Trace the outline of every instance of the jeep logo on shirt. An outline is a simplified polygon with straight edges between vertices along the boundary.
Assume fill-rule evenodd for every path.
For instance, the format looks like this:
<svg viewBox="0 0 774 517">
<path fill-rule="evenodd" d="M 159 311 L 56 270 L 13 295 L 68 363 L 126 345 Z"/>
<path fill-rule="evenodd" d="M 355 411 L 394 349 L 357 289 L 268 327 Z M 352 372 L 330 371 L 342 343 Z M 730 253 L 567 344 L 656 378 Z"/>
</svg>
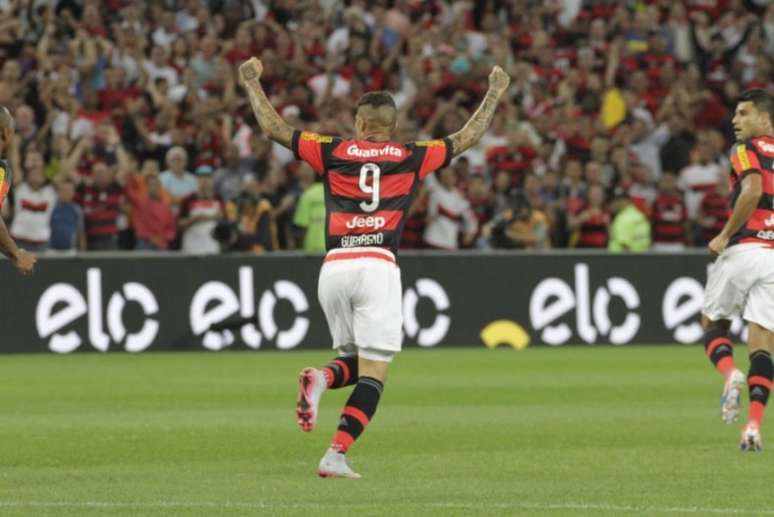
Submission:
<svg viewBox="0 0 774 517">
<path fill-rule="evenodd" d="M 350 229 L 363 228 L 371 228 L 375 230 L 378 230 L 386 226 L 386 221 L 384 217 L 378 216 L 357 216 L 346 222 L 346 227 Z"/>
</svg>

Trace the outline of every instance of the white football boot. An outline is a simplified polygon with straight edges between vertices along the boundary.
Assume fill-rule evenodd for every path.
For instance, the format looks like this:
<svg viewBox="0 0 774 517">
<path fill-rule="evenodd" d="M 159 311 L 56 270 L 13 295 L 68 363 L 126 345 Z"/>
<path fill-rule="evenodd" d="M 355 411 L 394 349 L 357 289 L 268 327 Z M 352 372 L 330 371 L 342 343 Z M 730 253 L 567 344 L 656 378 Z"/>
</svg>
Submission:
<svg viewBox="0 0 774 517">
<path fill-rule="evenodd" d="M 320 477 L 335 477 L 353 479 L 360 479 L 361 475 L 353 471 L 347 460 L 346 455 L 330 447 L 321 460 L 319 466 L 318 473 Z"/>
<path fill-rule="evenodd" d="M 762 440 L 760 431 L 757 425 L 751 422 L 746 425 L 742 431 L 740 445 L 740 449 L 743 451 L 748 451 L 755 452 L 762 451 Z"/>
<path fill-rule="evenodd" d="M 296 409 L 297 422 L 301 429 L 306 432 L 312 431 L 316 425 L 319 403 L 322 395 L 327 388 L 327 383 L 323 372 L 314 368 L 304 368 L 299 375 L 299 380 L 298 395 Z"/>
<path fill-rule="evenodd" d="M 738 420 L 741 410 L 741 394 L 745 384 L 745 376 L 743 372 L 738 369 L 734 369 L 727 377 L 724 386 L 721 398 L 721 418 L 725 423 L 730 424 Z"/>
</svg>

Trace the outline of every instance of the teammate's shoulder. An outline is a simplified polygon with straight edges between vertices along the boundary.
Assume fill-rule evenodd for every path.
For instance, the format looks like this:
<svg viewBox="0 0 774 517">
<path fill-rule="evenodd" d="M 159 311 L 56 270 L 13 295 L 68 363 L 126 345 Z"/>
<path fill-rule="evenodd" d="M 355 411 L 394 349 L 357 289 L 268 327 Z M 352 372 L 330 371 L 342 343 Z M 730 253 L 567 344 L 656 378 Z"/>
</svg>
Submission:
<svg viewBox="0 0 774 517">
<path fill-rule="evenodd" d="M 7 161 L 0 159 L 0 184 L 5 183 L 10 183 L 12 176 L 12 171 Z"/>
<path fill-rule="evenodd" d="M 747 139 L 743 140 L 736 140 L 731 146 L 728 151 L 728 155 L 733 162 L 736 158 L 743 162 L 747 161 L 748 153 L 753 153 L 754 155 L 757 151 L 756 147 L 753 142 L 753 139 Z"/>
<path fill-rule="evenodd" d="M 774 157 L 774 137 L 770 136 L 758 136 L 745 141 L 745 145 L 750 149 L 757 153 L 758 153 L 767 157 Z"/>
</svg>

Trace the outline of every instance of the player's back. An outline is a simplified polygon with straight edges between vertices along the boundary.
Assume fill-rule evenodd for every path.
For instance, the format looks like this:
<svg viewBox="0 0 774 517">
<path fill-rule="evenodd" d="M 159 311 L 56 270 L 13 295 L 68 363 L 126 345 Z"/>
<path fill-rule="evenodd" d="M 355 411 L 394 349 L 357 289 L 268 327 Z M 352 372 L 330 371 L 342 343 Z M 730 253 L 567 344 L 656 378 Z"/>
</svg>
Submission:
<svg viewBox="0 0 774 517">
<path fill-rule="evenodd" d="M 743 227 L 731 237 L 729 245 L 745 243 L 761 243 L 774 247 L 774 136 L 765 135 L 753 138 L 737 144 L 731 150 L 732 173 L 730 179 L 730 201 L 733 208 L 741 192 L 742 182 L 747 175 L 757 173 L 761 174 L 762 195 L 757 207 Z"/>
<path fill-rule="evenodd" d="M 343 248 L 378 247 L 395 251 L 398 247 L 408 210 L 424 177 L 431 172 L 448 164 L 451 157 L 451 145 L 446 139 L 404 144 L 392 141 L 377 141 L 337 138 L 305 132 L 295 132 L 293 142 L 293 149 L 300 158 L 308 162 L 318 174 L 323 175 L 327 213 L 326 220 L 326 245 L 328 250 Z"/>
</svg>

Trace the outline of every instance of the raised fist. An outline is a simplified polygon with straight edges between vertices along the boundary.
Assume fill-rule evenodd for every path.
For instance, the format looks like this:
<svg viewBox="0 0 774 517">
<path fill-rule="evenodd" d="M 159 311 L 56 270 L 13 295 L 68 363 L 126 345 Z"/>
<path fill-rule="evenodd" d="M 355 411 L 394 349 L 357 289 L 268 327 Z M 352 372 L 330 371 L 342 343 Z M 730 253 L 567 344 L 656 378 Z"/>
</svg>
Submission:
<svg viewBox="0 0 774 517">
<path fill-rule="evenodd" d="M 510 78 L 506 72 L 499 66 L 495 65 L 492 70 L 489 76 L 489 88 L 498 93 L 498 94 L 502 94 L 508 87 L 510 83 Z"/>
<path fill-rule="evenodd" d="M 246 83 L 250 81 L 260 79 L 263 68 L 262 62 L 258 59 L 253 57 L 240 65 L 239 70 L 240 78 L 243 83 Z"/>
</svg>

